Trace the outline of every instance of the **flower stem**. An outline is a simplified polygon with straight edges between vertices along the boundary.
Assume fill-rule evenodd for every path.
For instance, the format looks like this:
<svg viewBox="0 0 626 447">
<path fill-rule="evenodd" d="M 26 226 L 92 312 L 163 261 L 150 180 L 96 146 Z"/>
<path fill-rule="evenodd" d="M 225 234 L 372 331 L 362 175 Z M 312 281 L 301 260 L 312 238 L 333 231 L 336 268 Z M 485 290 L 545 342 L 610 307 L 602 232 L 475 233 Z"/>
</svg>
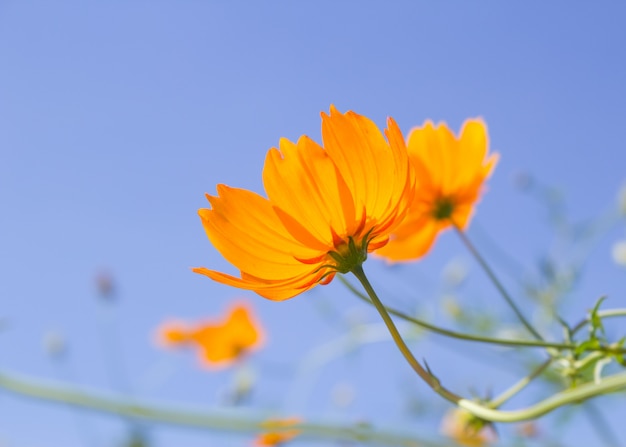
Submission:
<svg viewBox="0 0 626 447">
<path fill-rule="evenodd" d="M 626 308 L 617 308 L 615 309 L 600 310 L 597 312 L 597 316 L 602 319 L 606 318 L 615 317 L 626 317 Z M 590 318 L 588 317 L 581 321 L 571 329 L 571 334 L 573 335 L 582 329 L 586 324 L 590 322 Z"/>
<path fill-rule="evenodd" d="M 196 409 L 175 404 L 166 405 L 156 404 L 125 396 L 114 396 L 58 382 L 44 381 L 40 379 L 0 371 L 0 389 L 22 396 L 60 404 L 67 404 L 84 409 L 122 416 L 137 421 L 143 421 L 184 427 L 244 433 L 267 431 L 268 414 L 263 412 L 254 413 L 237 411 Z M 312 423 L 305 422 L 291 426 L 272 428 L 272 431 L 297 430 L 304 436 L 330 440 L 349 441 L 356 443 L 410 447 L 424 446 L 429 447 L 443 447 L 448 445 L 393 431 L 377 429 L 368 424 L 346 424 Z"/>
<path fill-rule="evenodd" d="M 415 358 L 407 346 L 386 309 L 378 297 L 366 276 L 360 264 L 351 271 L 361 283 L 366 291 L 369 297 L 381 316 L 395 343 L 400 351 L 414 371 L 419 375 L 422 380 L 436 392 L 446 399 L 456 404 L 463 399 L 461 397 L 443 387 L 438 379 L 423 367 Z"/>
<path fill-rule="evenodd" d="M 463 230 L 453 223 L 453 227 L 454 227 L 461 240 L 481 266 L 500 293 L 515 313 L 519 320 L 536 339 L 543 342 L 543 338 L 523 315 L 511 297 L 486 261 L 467 237 Z"/>
<path fill-rule="evenodd" d="M 577 344 L 567 343 L 562 343 L 543 341 L 504 339 L 482 336 L 454 331 L 440 327 L 408 315 L 401 311 L 391 307 L 384 306 L 388 313 L 409 322 L 438 334 L 445 336 L 462 340 L 516 347 L 527 347 L 550 348 L 562 350 L 572 350 L 577 348 Z M 359 291 L 342 276 L 338 276 L 339 280 L 353 293 L 358 297 L 369 304 L 374 305 L 368 296 Z M 616 316 L 626 316 L 626 309 L 617 309 L 614 311 L 599 311 L 597 315 L 601 318 Z M 612 353 L 626 353 L 626 349 L 615 349 L 604 346 L 589 348 L 589 351 L 596 351 Z"/>
<path fill-rule="evenodd" d="M 553 395 L 527 408 L 515 410 L 506 411 L 488 408 L 480 403 L 463 399 L 457 404 L 462 408 L 466 409 L 476 416 L 480 418 L 494 422 L 517 422 L 534 419 L 565 405 L 578 403 L 591 398 L 605 394 L 614 393 L 626 389 L 626 373 L 618 373 L 611 376 L 603 378 L 600 383 L 588 382 L 571 389 L 564 390 Z"/>
</svg>

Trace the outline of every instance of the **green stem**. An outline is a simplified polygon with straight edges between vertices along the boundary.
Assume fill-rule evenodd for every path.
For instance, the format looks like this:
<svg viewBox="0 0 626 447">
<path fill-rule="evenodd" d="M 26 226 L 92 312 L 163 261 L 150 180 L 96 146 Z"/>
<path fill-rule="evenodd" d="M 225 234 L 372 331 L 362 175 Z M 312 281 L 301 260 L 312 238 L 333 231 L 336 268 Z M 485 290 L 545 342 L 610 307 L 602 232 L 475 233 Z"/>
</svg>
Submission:
<svg viewBox="0 0 626 447">
<path fill-rule="evenodd" d="M 587 367 L 587 366 L 592 364 L 598 360 L 604 357 L 603 353 L 595 352 L 594 352 L 580 360 L 576 361 L 573 366 L 576 371 L 579 371 Z"/>
<path fill-rule="evenodd" d="M 461 240 L 481 266 L 502 296 L 515 313 L 520 321 L 537 340 L 543 341 L 542 336 L 537 331 L 523 315 L 511 297 L 488 264 L 464 233 L 457 225 L 453 223 L 453 227 L 454 227 Z"/>
<path fill-rule="evenodd" d="M 46 382 L 0 371 L 0 388 L 19 395 L 57 403 L 72 405 L 78 407 L 126 417 L 134 420 L 205 429 L 245 433 L 266 432 L 268 420 L 276 420 L 272 415 L 258 413 L 254 416 L 248 412 L 244 416 L 241 411 L 215 410 L 211 411 L 186 409 L 176 405 L 167 406 L 144 402 L 134 398 L 106 396 L 101 393 L 59 383 Z M 366 443 L 407 447 L 425 446 L 430 447 L 443 447 L 449 445 L 418 438 L 414 436 L 391 431 L 380 430 L 364 424 L 348 425 L 330 424 L 301 423 L 293 426 L 272 427 L 270 431 L 298 430 L 301 435 L 321 439 L 349 441 L 359 443 Z"/>
<path fill-rule="evenodd" d="M 552 348 L 562 350 L 572 350 L 578 347 L 574 344 L 527 340 L 518 340 L 502 339 L 482 336 L 454 331 L 442 328 L 411 316 L 403 312 L 389 306 L 385 306 L 386 311 L 390 314 L 429 330 L 436 333 L 449 337 L 463 340 L 494 344 L 506 346 L 523 347 L 531 347 Z M 372 306 L 373 302 L 364 294 L 358 290 L 348 281 L 343 276 L 339 275 L 339 280 L 353 293 L 358 297 Z M 626 353 L 626 349 L 622 350 L 617 350 L 606 347 L 591 348 L 590 351 L 595 351 L 617 353 Z M 601 318 L 609 316 L 617 316 L 619 315 L 604 315 L 601 310 L 598 314 Z M 626 308 L 624 314 L 619 316 L 626 316 Z"/>
<path fill-rule="evenodd" d="M 600 310 L 597 312 L 597 316 L 602 319 L 606 318 L 617 317 L 626 317 L 626 309 L 608 309 L 606 310 Z M 580 330 L 587 324 L 590 322 L 590 318 L 585 318 L 572 328 L 571 333 L 573 335 Z"/>
<path fill-rule="evenodd" d="M 533 372 L 516 383 L 508 389 L 503 392 L 497 397 L 488 402 L 488 406 L 491 408 L 498 408 L 511 398 L 522 390 L 536 378 L 552 363 L 553 359 L 549 358 L 543 363 Z"/>
<path fill-rule="evenodd" d="M 575 388 L 566 390 L 555 394 L 527 408 L 518 410 L 506 411 L 492 409 L 473 401 L 463 399 L 457 404 L 462 408 L 466 409 L 476 416 L 483 419 L 494 422 L 517 422 L 535 419 L 560 407 L 565 405 L 579 403 L 590 398 L 605 394 L 612 393 L 626 389 L 626 373 L 619 373 L 612 376 L 606 377 L 599 383 L 590 382 L 582 384 Z"/>
<path fill-rule="evenodd" d="M 268 420 L 277 418 L 261 414 L 244 416 L 236 411 L 213 411 L 184 409 L 179 406 L 164 406 L 121 397 L 104 396 L 100 393 L 58 383 L 53 383 L 0 372 L 0 387 L 15 394 L 47 401 L 72 405 L 93 410 L 120 415 L 135 419 L 158 423 L 216 430 L 240 432 L 256 432 L 268 430 L 264 425 Z M 480 418 L 495 422 L 518 422 L 537 418 L 561 406 L 578 403 L 589 398 L 626 389 L 626 372 L 604 378 L 600 384 L 590 382 L 556 394 L 526 409 L 510 411 L 503 411 L 489 408 L 477 402 L 461 399 L 457 404 Z M 439 446 L 439 444 L 392 432 L 376 430 L 370 426 L 356 425 L 352 426 L 304 423 L 291 427 L 284 427 L 285 430 L 298 429 L 304 435 L 320 438 L 346 440 L 412 447 L 423 446 Z M 282 430 L 277 427 L 275 431 Z"/>
<path fill-rule="evenodd" d="M 441 384 L 439 380 L 423 367 L 415 358 L 407 346 L 386 309 L 378 297 L 366 276 L 360 264 L 351 271 L 361 283 L 366 291 L 369 297 L 381 316 L 394 341 L 398 348 L 409 364 L 422 380 L 436 392 L 446 399 L 456 404 L 463 398 L 444 388 Z"/>
</svg>

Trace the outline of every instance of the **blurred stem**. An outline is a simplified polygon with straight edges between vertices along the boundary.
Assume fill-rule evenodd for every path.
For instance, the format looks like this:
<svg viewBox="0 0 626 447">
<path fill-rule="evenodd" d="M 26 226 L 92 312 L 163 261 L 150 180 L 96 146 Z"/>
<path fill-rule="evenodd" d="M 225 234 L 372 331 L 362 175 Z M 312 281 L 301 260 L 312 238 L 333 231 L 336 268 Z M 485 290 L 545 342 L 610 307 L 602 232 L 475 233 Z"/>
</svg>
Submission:
<svg viewBox="0 0 626 447">
<path fill-rule="evenodd" d="M 112 397 L 66 385 L 33 379 L 0 371 L 0 388 L 20 395 L 58 403 L 70 404 L 75 406 L 150 422 L 209 429 L 239 432 L 252 432 L 267 431 L 267 420 L 277 418 L 266 415 L 244 416 L 236 411 L 201 411 L 172 406 L 155 405 L 124 397 Z M 600 383 L 588 382 L 577 387 L 557 393 L 525 409 L 505 411 L 490 408 L 480 403 L 464 399 L 458 400 L 458 406 L 467 410 L 481 419 L 496 422 L 518 422 L 537 418 L 559 407 L 570 404 L 576 404 L 593 397 L 626 389 L 626 371 L 604 378 Z M 292 426 L 272 428 L 272 431 L 291 430 L 297 429 L 304 435 L 319 438 L 364 442 L 411 447 L 424 446 L 442 446 L 440 444 L 393 432 L 376 430 L 369 425 L 303 424 Z"/>
<path fill-rule="evenodd" d="M 528 420 L 535 419 L 560 407 L 570 404 L 576 404 L 596 396 L 612 393 L 626 389 L 626 372 L 622 372 L 611 376 L 605 377 L 600 383 L 590 382 L 585 383 L 576 387 L 559 392 L 527 408 L 518 410 L 505 411 L 489 408 L 476 402 L 463 399 L 459 402 L 459 406 L 469 411 L 476 416 L 483 419 L 494 422 L 518 422 Z"/>
<path fill-rule="evenodd" d="M 497 408 L 499 407 L 522 390 L 536 378 L 552 363 L 553 359 L 549 358 L 543 363 L 534 371 L 530 374 L 519 381 L 495 398 L 488 402 L 488 406 L 491 408 Z"/>
<path fill-rule="evenodd" d="M 614 309 L 600 310 L 597 312 L 597 316 L 602 319 L 606 318 L 617 317 L 626 317 L 626 309 Z M 571 335 L 573 335 L 580 330 L 587 324 L 590 322 L 590 318 L 588 317 L 580 321 L 577 325 L 573 327 L 571 331 Z"/>
<path fill-rule="evenodd" d="M 542 336 L 537 331 L 523 315 L 511 297 L 486 261 L 467 237 L 463 230 L 461 229 L 453 222 L 453 226 L 464 244 L 481 266 L 502 296 L 515 313 L 520 321 L 537 340 L 543 341 Z"/>
<path fill-rule="evenodd" d="M 67 385 L 43 381 L 7 373 L 0 371 L 0 388 L 20 395 L 57 403 L 68 404 L 87 409 L 118 415 L 132 419 L 195 428 L 236 432 L 268 432 L 268 420 L 275 420 L 275 415 L 261 414 L 243 416 L 240 412 L 222 410 L 206 411 L 183 409 L 179 405 L 171 406 L 156 405 L 125 397 L 113 397 Z M 392 431 L 376 429 L 366 424 L 347 425 L 302 423 L 297 425 L 280 427 L 272 425 L 271 431 L 297 430 L 303 435 L 320 439 L 338 440 L 405 447 L 446 447 L 448 443 L 439 443 Z"/>
<path fill-rule="evenodd" d="M 386 311 L 390 314 L 429 330 L 438 334 L 453 338 L 470 341 L 517 347 L 532 347 L 551 348 L 565 350 L 571 350 L 576 348 L 576 344 L 566 343 L 559 343 L 542 341 L 501 339 L 470 334 L 445 329 L 416 318 L 389 306 L 385 306 Z M 367 296 L 355 288 L 344 276 L 338 275 L 340 281 L 353 293 L 359 298 L 372 305 L 375 305 Z M 602 318 L 612 316 L 626 316 L 626 308 L 616 313 L 612 311 L 601 311 L 597 313 Z M 616 353 L 626 353 L 626 350 L 617 350 L 606 347 L 589 349 L 592 351 L 596 351 Z M 604 312 L 613 312 L 614 314 L 604 316 Z M 584 320 L 585 324 L 588 321 Z"/>
<path fill-rule="evenodd" d="M 443 387 L 438 379 L 423 367 L 415 358 L 399 333 L 393 321 L 371 285 L 364 272 L 360 264 L 351 271 L 363 286 L 372 302 L 381 316 L 395 343 L 402 354 L 413 369 L 422 379 L 429 386 L 436 392 L 449 401 L 457 404 L 462 398 Z"/>
</svg>

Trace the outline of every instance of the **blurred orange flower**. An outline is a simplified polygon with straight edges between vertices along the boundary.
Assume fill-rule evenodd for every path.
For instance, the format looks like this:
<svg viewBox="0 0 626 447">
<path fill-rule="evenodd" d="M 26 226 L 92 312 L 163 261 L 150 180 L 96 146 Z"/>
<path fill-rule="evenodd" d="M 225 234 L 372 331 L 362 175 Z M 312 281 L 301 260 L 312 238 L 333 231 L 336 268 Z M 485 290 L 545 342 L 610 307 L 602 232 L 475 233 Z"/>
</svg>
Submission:
<svg viewBox="0 0 626 447">
<path fill-rule="evenodd" d="M 441 123 L 435 127 L 431 121 L 427 121 L 423 126 L 412 130 L 407 139 L 409 155 L 416 177 L 415 195 L 407 216 L 401 225 L 393 232 L 390 242 L 376 253 L 392 261 L 413 260 L 425 255 L 430 249 L 439 233 L 452 225 L 464 230 L 469 224 L 475 205 L 479 199 L 484 188 L 483 184 L 490 175 L 498 160 L 498 153 L 488 154 L 488 139 L 486 126 L 481 119 L 471 119 L 464 122 L 458 139 L 445 124 Z"/>
<path fill-rule="evenodd" d="M 273 147 L 267 154 L 262 176 L 268 199 L 247 190 L 217 185 L 217 196 L 206 195 L 212 208 L 198 210 L 208 238 L 219 252 L 240 271 L 240 278 L 205 268 L 194 268 L 194 272 L 203 274 L 221 283 L 253 291 L 272 300 L 288 299 L 313 287 L 317 284 L 330 282 L 336 272 L 347 273 L 364 261 L 368 253 L 386 244 L 390 233 L 404 217 L 412 198 L 414 181 L 403 136 L 395 122 L 389 117 L 386 139 L 371 120 L 353 112 L 341 113 L 331 106 L 329 115 L 322 113 L 322 147 L 304 135 L 295 143 L 285 139 L 280 140 L 279 149 Z"/>
<path fill-rule="evenodd" d="M 262 328 L 254 316 L 250 307 L 242 303 L 237 303 L 230 308 L 229 313 L 222 318 L 195 325 L 190 325 L 175 321 L 167 322 L 159 328 L 158 335 L 160 343 L 165 346 L 181 346 L 194 345 L 200 348 L 200 357 L 203 364 L 210 368 L 223 368 L 238 360 L 251 351 L 260 347 L 263 343 L 264 335 Z"/>
<path fill-rule="evenodd" d="M 468 412 L 458 408 L 454 408 L 445 415 L 442 422 L 441 431 L 444 435 L 452 439 L 457 443 L 464 446 L 473 447 L 481 447 L 486 445 L 495 441 L 495 437 L 492 431 L 489 431 L 487 427 L 481 425 L 480 421 L 474 420 L 472 415 Z"/>
<path fill-rule="evenodd" d="M 277 428 L 287 428 L 298 424 L 303 421 L 299 418 L 294 417 L 285 419 L 271 420 L 266 421 L 263 425 L 268 431 L 257 436 L 253 444 L 254 447 L 263 447 L 278 446 L 291 440 L 299 434 L 299 430 L 291 430 L 271 431 Z"/>
</svg>

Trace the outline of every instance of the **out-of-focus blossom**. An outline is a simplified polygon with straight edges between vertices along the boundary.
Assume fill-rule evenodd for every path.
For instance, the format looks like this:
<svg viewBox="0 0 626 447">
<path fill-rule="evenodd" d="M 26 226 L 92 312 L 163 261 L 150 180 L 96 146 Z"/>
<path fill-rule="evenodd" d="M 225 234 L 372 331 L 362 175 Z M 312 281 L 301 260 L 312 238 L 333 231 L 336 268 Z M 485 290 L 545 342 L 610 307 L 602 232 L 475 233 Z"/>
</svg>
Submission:
<svg viewBox="0 0 626 447">
<path fill-rule="evenodd" d="M 390 117 L 385 137 L 370 119 L 352 112 L 341 113 L 331 106 L 329 115 L 322 113 L 322 147 L 304 135 L 295 143 L 281 138 L 279 148 L 271 148 L 266 157 L 263 173 L 263 180 L 268 199 L 249 191 L 218 184 L 216 196 L 206 195 L 212 208 L 198 210 L 208 238 L 219 252 L 240 271 L 240 278 L 202 267 L 192 270 L 225 284 L 254 291 L 268 299 L 283 300 L 296 296 L 320 283 L 325 284 L 331 281 L 336 272 L 346 273 L 361 265 L 368 253 L 385 245 L 391 233 L 404 217 L 412 198 L 414 181 L 403 136 L 395 122 Z"/>
<path fill-rule="evenodd" d="M 612 248 L 612 257 L 614 262 L 621 266 L 626 267 L 626 240 L 622 240 L 615 243 Z"/>
<path fill-rule="evenodd" d="M 263 344 L 264 332 L 260 324 L 256 319 L 250 307 L 242 303 L 234 304 L 225 316 L 218 319 L 206 321 L 198 324 L 189 324 L 176 321 L 167 322 L 158 329 L 158 338 L 161 344 L 167 346 L 193 346 L 198 347 L 202 364 L 210 368 L 218 368 L 225 367 L 240 359 L 248 353 L 259 348 Z"/>
<path fill-rule="evenodd" d="M 413 129 L 408 136 L 407 143 L 410 159 L 416 175 L 415 194 L 407 216 L 399 227 L 393 231 L 389 243 L 376 252 L 391 261 L 413 260 L 423 256 L 429 251 L 440 232 L 453 225 L 461 229 L 466 229 L 471 219 L 475 205 L 480 198 L 486 180 L 490 175 L 498 160 L 498 154 L 488 154 L 488 139 L 486 126 L 481 119 L 470 119 L 465 122 L 458 138 L 443 122 L 436 126 L 428 120 L 422 127 Z"/>
<path fill-rule="evenodd" d="M 526 438 L 535 438 L 539 437 L 540 433 L 538 426 L 536 421 L 528 421 L 520 424 L 516 426 L 515 430 L 517 434 L 521 437 Z"/>
<path fill-rule="evenodd" d="M 107 300 L 111 300 L 114 296 L 115 290 L 113 278 L 109 272 L 105 271 L 100 271 L 96 276 L 96 284 L 99 295 L 103 298 Z"/>
<path fill-rule="evenodd" d="M 441 433 L 445 436 L 449 437 L 459 444 L 470 447 L 482 447 L 494 441 L 494 434 L 486 428 L 480 425 L 480 421 L 475 420 L 469 412 L 459 408 L 455 408 L 447 413 L 444 417 L 441 427 Z"/>
<path fill-rule="evenodd" d="M 446 285 L 454 288 L 460 286 L 466 279 L 468 275 L 468 268 L 466 264 L 460 259 L 456 258 L 447 263 L 444 268 L 442 272 L 442 278 Z"/>
<path fill-rule="evenodd" d="M 354 401 L 356 397 L 356 390 L 353 384 L 349 382 L 342 382 L 335 385 L 331 391 L 332 401 L 337 407 L 341 408 L 345 408 L 351 405 Z"/>
<path fill-rule="evenodd" d="M 44 334 L 43 341 L 43 347 L 46 354 L 53 358 L 57 359 L 62 357 L 66 354 L 68 349 L 66 340 L 64 336 L 60 333 L 56 331 L 49 331 Z"/>
<path fill-rule="evenodd" d="M 293 439 L 299 434 L 299 430 L 294 429 L 290 430 L 286 429 L 302 422 L 300 418 L 292 417 L 294 418 L 279 419 L 266 421 L 263 426 L 267 431 L 257 436 L 253 443 L 253 447 L 268 447 L 281 445 Z M 277 428 L 284 430 L 276 431 Z"/>
</svg>

